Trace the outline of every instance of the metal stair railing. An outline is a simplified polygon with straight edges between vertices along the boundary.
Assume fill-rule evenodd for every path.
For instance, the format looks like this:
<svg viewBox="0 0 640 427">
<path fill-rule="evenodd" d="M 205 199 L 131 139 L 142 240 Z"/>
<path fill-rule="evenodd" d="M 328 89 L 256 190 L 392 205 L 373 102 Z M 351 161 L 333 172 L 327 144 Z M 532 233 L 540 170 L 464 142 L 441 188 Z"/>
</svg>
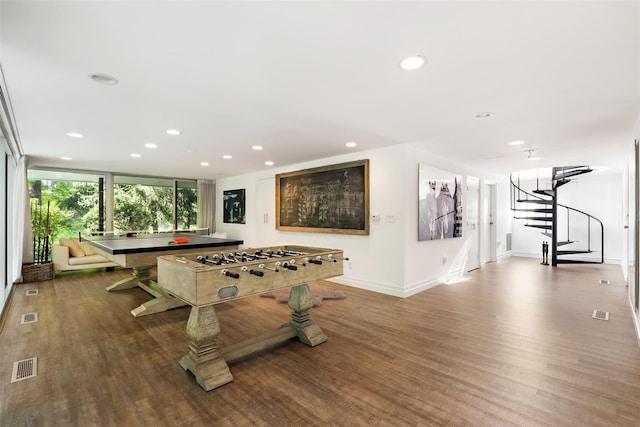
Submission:
<svg viewBox="0 0 640 427">
<path fill-rule="evenodd" d="M 545 201 L 550 200 L 543 197 L 534 194 L 522 189 L 520 185 L 520 176 L 518 173 L 518 185 L 513 180 L 513 174 L 510 174 L 510 181 L 511 185 L 510 198 L 511 210 L 516 210 L 515 203 L 526 203 L 530 196 L 538 200 L 543 200 Z M 539 176 L 537 173 L 536 180 L 536 184 L 539 188 Z M 526 195 L 527 199 L 525 200 L 521 198 L 521 194 Z M 516 199 L 516 193 L 517 192 L 518 196 Z"/>
<path fill-rule="evenodd" d="M 567 220 L 567 241 L 570 241 L 570 222 L 569 213 L 572 211 L 584 215 L 587 219 L 587 250 L 591 253 L 591 227 L 592 221 L 596 221 L 600 226 L 600 248 L 601 258 L 600 262 L 604 264 L 604 227 L 602 221 L 592 215 L 580 210 L 558 203 L 556 205 L 566 210 Z M 510 200 L 511 210 L 515 212 L 517 203 L 526 203 L 531 199 L 543 201 L 551 201 L 551 199 L 545 198 L 527 191 L 522 188 L 520 180 L 520 173 L 517 174 L 517 185 L 514 181 L 512 172 L 510 175 L 511 192 L 510 190 Z M 539 190 L 539 172 L 536 170 L 536 189 Z M 557 211 L 549 219 L 550 221 L 555 214 L 557 219 Z M 557 248 L 557 241 L 552 244 Z M 551 176 L 552 181 L 558 177 Z M 523 200 L 522 195 L 526 195 Z M 514 219 L 517 219 L 514 214 Z"/>
<path fill-rule="evenodd" d="M 560 204 L 556 205 L 565 209 L 567 217 L 567 241 L 570 241 L 570 222 L 569 215 L 570 211 L 572 211 L 583 215 L 587 217 L 587 250 L 591 252 L 591 228 L 592 220 L 597 222 L 600 227 L 600 234 L 601 238 L 600 241 L 601 245 L 600 249 L 601 257 L 601 263 L 604 263 L 604 227 L 602 221 L 596 217 L 580 210 L 565 205 Z"/>
</svg>

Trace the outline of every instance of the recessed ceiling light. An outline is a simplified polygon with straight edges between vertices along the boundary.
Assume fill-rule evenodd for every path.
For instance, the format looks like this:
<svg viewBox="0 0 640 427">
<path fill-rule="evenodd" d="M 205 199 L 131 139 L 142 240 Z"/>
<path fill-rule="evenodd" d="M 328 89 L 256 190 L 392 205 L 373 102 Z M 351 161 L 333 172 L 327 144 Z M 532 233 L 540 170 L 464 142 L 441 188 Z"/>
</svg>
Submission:
<svg viewBox="0 0 640 427">
<path fill-rule="evenodd" d="M 79 133 L 75 132 L 68 132 L 70 133 L 66 133 L 66 135 L 75 138 L 83 138 L 83 135 Z"/>
<path fill-rule="evenodd" d="M 258 151 L 262 150 L 263 148 L 263 147 L 258 145 L 254 145 L 253 147 L 252 145 L 252 149 Z"/>
<path fill-rule="evenodd" d="M 347 142 L 345 145 L 346 147 L 351 148 L 358 146 L 356 142 Z"/>
<path fill-rule="evenodd" d="M 157 145 L 153 143 L 146 143 L 145 146 L 147 148 L 153 149 L 157 148 Z"/>
<path fill-rule="evenodd" d="M 480 119 L 493 117 L 493 113 L 491 112 L 482 112 L 477 114 L 473 117 Z"/>
<path fill-rule="evenodd" d="M 131 157 L 135 158 L 139 158 L 143 157 L 141 155 L 136 153 L 134 153 L 130 154 Z"/>
<path fill-rule="evenodd" d="M 509 142 L 508 145 L 512 146 L 516 146 L 523 145 L 525 142 L 521 140 L 516 140 Z"/>
<path fill-rule="evenodd" d="M 232 159 L 232 156 L 230 155 L 223 155 L 222 157 L 225 159 Z"/>
<path fill-rule="evenodd" d="M 73 159 L 70 157 L 66 157 L 64 156 L 59 158 L 62 160 L 65 160 L 68 161 Z"/>
<path fill-rule="evenodd" d="M 209 163 L 207 162 L 201 162 L 200 165 L 203 166 L 209 166 Z"/>
<path fill-rule="evenodd" d="M 537 157 L 535 156 L 533 157 L 529 157 L 529 160 L 534 161 L 541 160 L 541 157 Z"/>
<path fill-rule="evenodd" d="M 119 81 L 115 78 L 109 75 L 101 73 L 95 73 L 88 76 L 95 82 L 107 85 L 117 85 Z"/>
<path fill-rule="evenodd" d="M 166 133 L 170 135 L 179 135 L 182 133 L 178 130 L 174 129 L 170 129 L 166 130 Z"/>
<path fill-rule="evenodd" d="M 274 164 L 274 162 L 272 161 L 267 161 L 266 160 L 265 165 L 269 166 L 273 166 Z"/>
<path fill-rule="evenodd" d="M 406 58 L 399 63 L 400 67 L 404 70 L 413 70 L 417 69 L 421 67 L 425 64 L 425 58 L 420 55 L 417 55 Z"/>
</svg>

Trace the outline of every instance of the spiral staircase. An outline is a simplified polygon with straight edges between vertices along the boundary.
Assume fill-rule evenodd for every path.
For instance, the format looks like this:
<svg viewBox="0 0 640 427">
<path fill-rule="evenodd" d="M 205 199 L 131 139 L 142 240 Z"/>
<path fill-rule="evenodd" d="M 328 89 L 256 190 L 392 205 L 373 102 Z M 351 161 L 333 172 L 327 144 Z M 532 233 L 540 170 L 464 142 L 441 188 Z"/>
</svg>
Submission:
<svg viewBox="0 0 640 427">
<path fill-rule="evenodd" d="M 540 229 L 542 234 L 551 239 L 550 247 L 551 251 L 551 265 L 574 263 L 604 263 L 604 230 L 603 223 L 592 215 L 574 208 L 558 203 L 558 192 L 559 188 L 571 182 L 572 178 L 594 171 L 589 166 L 565 166 L 551 168 L 551 176 L 544 179 L 543 189 L 541 187 L 539 173 L 536 173 L 535 184 L 533 179 L 522 180 L 519 173 L 511 174 L 511 209 L 514 213 L 513 219 L 525 221 L 525 226 Z M 599 250 L 600 257 L 589 256 Z"/>
</svg>

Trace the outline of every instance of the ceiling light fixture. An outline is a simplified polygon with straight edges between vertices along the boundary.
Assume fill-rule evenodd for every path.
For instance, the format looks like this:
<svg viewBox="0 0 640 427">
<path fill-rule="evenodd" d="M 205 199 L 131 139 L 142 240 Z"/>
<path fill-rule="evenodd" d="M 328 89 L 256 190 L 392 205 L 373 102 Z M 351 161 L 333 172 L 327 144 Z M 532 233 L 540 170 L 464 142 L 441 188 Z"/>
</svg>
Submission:
<svg viewBox="0 0 640 427">
<path fill-rule="evenodd" d="M 146 148 L 153 149 L 157 148 L 157 145 L 153 143 L 146 143 L 145 146 Z"/>
<path fill-rule="evenodd" d="M 227 159 L 232 159 L 232 156 L 230 155 L 224 155 L 222 156 L 223 158 L 229 160 Z"/>
<path fill-rule="evenodd" d="M 541 157 L 533 156 L 533 155 L 536 151 L 537 150 L 530 149 L 529 150 L 525 150 L 525 151 L 527 154 L 527 158 L 532 161 L 539 160 L 541 159 Z"/>
<path fill-rule="evenodd" d="M 351 148 L 356 147 L 358 143 L 350 141 L 345 144 L 346 147 Z"/>
<path fill-rule="evenodd" d="M 424 65 L 426 61 L 424 57 L 420 55 L 413 55 L 415 56 L 408 57 L 401 61 L 399 65 L 401 69 L 409 71 L 419 69 Z"/>
<path fill-rule="evenodd" d="M 182 133 L 178 130 L 174 129 L 170 129 L 166 130 L 166 133 L 170 135 L 179 135 Z"/>
<path fill-rule="evenodd" d="M 252 145 L 252 149 L 258 151 L 263 150 L 263 147 L 258 145 L 254 145 L 253 147 Z"/>
<path fill-rule="evenodd" d="M 512 146 L 517 146 L 522 145 L 526 142 L 525 141 L 519 140 L 515 140 L 508 143 L 508 145 Z"/>
<path fill-rule="evenodd" d="M 68 161 L 73 159 L 70 157 L 66 157 L 64 156 L 59 158 L 62 160 Z"/>
<path fill-rule="evenodd" d="M 209 166 L 209 163 L 207 162 L 201 162 L 200 165 L 203 166 Z"/>
<path fill-rule="evenodd" d="M 480 112 L 482 113 L 475 114 L 474 118 L 481 119 L 489 118 L 493 116 L 493 113 L 491 112 Z"/>
<path fill-rule="evenodd" d="M 269 166 L 273 166 L 274 164 L 274 162 L 272 161 L 267 161 L 266 160 L 265 165 Z"/>
<path fill-rule="evenodd" d="M 119 81 L 115 78 L 109 75 L 101 73 L 93 73 L 95 74 L 90 74 L 89 77 L 91 79 L 95 82 L 106 85 L 117 85 Z"/>
<path fill-rule="evenodd" d="M 66 135 L 75 138 L 83 138 L 83 135 L 79 133 L 75 132 L 68 132 L 70 133 L 66 133 Z"/>
<path fill-rule="evenodd" d="M 133 153 L 129 155 L 133 158 L 139 158 L 143 157 L 139 154 L 137 153 Z"/>
</svg>

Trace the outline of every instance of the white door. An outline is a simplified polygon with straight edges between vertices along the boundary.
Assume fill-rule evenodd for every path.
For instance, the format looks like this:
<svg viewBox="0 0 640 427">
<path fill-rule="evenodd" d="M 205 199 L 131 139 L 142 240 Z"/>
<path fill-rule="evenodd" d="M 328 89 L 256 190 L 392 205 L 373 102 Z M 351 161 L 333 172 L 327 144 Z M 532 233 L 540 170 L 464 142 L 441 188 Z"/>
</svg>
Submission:
<svg viewBox="0 0 640 427">
<path fill-rule="evenodd" d="M 493 183 L 488 183 L 484 182 L 482 194 L 481 225 L 480 235 L 481 243 L 481 264 L 496 261 L 496 228 L 495 224 L 496 206 L 496 185 Z"/>
<path fill-rule="evenodd" d="M 479 223 L 479 179 L 474 177 L 468 176 L 467 179 L 467 200 L 466 219 L 469 249 L 465 271 L 469 271 L 480 268 L 480 254 Z"/>
<path fill-rule="evenodd" d="M 257 186 L 256 209 L 256 236 L 258 246 L 267 246 L 276 243 L 275 219 L 275 177 L 258 180 Z"/>
</svg>

